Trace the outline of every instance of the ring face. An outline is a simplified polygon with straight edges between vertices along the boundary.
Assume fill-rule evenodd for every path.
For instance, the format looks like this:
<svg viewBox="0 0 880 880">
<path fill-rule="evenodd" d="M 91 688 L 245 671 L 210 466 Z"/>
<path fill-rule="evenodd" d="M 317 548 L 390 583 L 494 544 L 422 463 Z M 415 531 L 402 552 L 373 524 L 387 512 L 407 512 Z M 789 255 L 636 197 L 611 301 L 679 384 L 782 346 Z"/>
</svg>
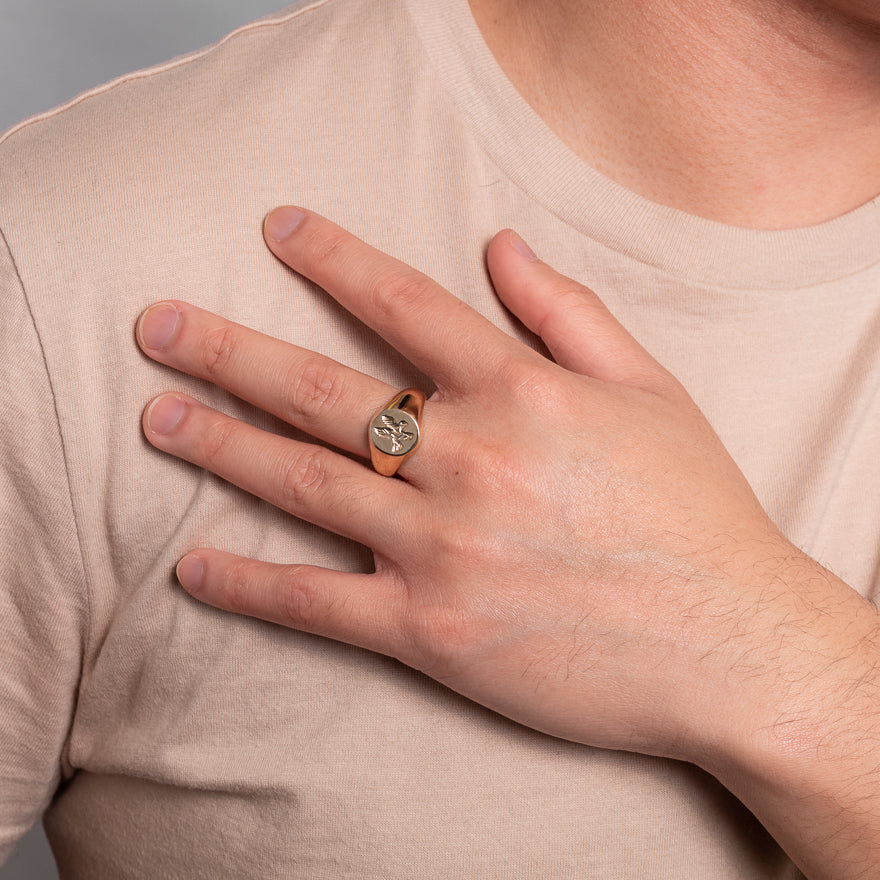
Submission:
<svg viewBox="0 0 880 880">
<path fill-rule="evenodd" d="M 393 476 L 406 458 L 415 451 L 421 440 L 420 420 L 425 399 L 425 395 L 417 389 L 407 389 L 398 394 L 390 401 L 374 416 L 369 425 L 369 436 L 371 459 L 374 469 L 383 476 Z"/>
<path fill-rule="evenodd" d="M 414 450 L 419 440 L 419 426 L 414 417 L 400 409 L 386 409 L 377 414 L 371 423 L 370 430 L 370 435 L 373 446 L 386 455 L 403 456 Z"/>
</svg>

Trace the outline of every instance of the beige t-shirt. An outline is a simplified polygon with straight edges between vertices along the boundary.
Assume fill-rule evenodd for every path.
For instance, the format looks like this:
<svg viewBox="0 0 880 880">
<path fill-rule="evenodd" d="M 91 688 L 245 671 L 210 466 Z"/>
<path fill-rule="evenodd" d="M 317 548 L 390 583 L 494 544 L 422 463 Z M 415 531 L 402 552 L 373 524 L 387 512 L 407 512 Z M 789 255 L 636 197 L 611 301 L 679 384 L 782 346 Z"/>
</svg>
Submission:
<svg viewBox="0 0 880 880">
<path fill-rule="evenodd" d="M 801 231 L 764 233 L 729 228 L 649 203 L 595 173 L 567 150 L 519 98 L 488 52 L 463 0 L 313 0 L 242 29 L 205 52 L 118 81 L 7 134 L 0 144 L 0 389 L 0 857 L 45 809 L 47 831 L 65 878 L 288 878 L 400 880 L 419 877 L 759 880 L 799 876 L 748 812 L 714 780 L 690 765 L 560 742 L 496 716 L 386 657 L 203 607 L 175 585 L 173 564 L 189 548 L 209 544 L 254 557 L 359 569 L 371 564 L 368 551 L 293 519 L 144 443 L 140 409 L 157 392 L 178 388 L 265 426 L 288 430 L 218 390 L 174 373 L 142 357 L 133 342 L 133 323 L 144 306 L 164 297 L 182 298 L 338 359 L 399 386 L 423 380 L 393 351 L 268 253 L 259 234 L 263 214 L 280 202 L 308 205 L 432 275 L 499 324 L 516 332 L 492 294 L 482 262 L 485 243 L 498 228 L 514 226 L 545 260 L 596 289 L 628 328 L 685 383 L 711 420 L 776 522 L 800 546 L 869 596 L 880 586 L 880 398 L 880 205 L 876 201 L 834 222 Z"/>
</svg>

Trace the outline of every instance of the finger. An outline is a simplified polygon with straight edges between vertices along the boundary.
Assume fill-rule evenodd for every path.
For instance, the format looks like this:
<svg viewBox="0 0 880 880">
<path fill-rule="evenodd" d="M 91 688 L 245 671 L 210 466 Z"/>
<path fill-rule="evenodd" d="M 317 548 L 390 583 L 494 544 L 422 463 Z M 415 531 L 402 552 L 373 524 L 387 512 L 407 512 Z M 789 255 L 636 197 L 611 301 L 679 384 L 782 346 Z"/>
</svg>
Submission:
<svg viewBox="0 0 880 880">
<path fill-rule="evenodd" d="M 321 286 L 342 305 L 378 333 L 440 386 L 459 390 L 471 387 L 524 348 L 481 315 L 425 275 L 373 248 L 326 219 L 301 209 L 285 207 L 271 212 L 265 220 L 264 234 L 269 248 L 289 266 Z"/>
<path fill-rule="evenodd" d="M 558 363 L 567 369 L 605 381 L 618 382 L 656 391 L 675 381 L 613 316 L 595 293 L 538 260 L 518 235 L 510 229 L 497 234 L 488 247 L 487 262 L 498 297 L 528 328 L 541 337 Z"/>
<path fill-rule="evenodd" d="M 136 332 L 139 345 L 149 357 L 183 372 L 209 381 L 312 435 L 337 447 L 364 456 L 369 455 L 365 423 L 395 392 L 390 386 L 321 355 L 260 333 L 183 302 L 167 301 L 150 306 L 139 318 Z"/>
<path fill-rule="evenodd" d="M 400 548 L 414 517 L 417 491 L 404 482 L 383 477 L 362 465 L 326 448 L 281 437 L 230 417 L 181 394 L 165 394 L 153 400 L 144 411 L 143 426 L 146 437 L 157 448 L 211 471 L 222 478 L 296 516 L 382 552 Z"/>
<path fill-rule="evenodd" d="M 178 580 L 191 595 L 205 603 L 224 610 L 247 615 L 349 643 L 383 654 L 398 656 L 402 645 L 402 627 L 396 625 L 403 593 L 388 574 L 357 574 L 301 565 L 279 565 L 244 558 L 216 550 L 200 549 L 187 554 L 177 565 Z"/>
</svg>

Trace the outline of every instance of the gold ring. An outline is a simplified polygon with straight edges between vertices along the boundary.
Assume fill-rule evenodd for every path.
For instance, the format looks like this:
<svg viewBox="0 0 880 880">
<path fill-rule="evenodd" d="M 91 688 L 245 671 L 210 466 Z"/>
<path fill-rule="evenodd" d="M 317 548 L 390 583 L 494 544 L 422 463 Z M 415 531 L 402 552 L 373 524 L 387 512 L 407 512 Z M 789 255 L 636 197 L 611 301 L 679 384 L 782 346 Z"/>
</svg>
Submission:
<svg viewBox="0 0 880 880">
<path fill-rule="evenodd" d="M 375 414 L 369 425 L 369 435 L 371 458 L 374 469 L 380 474 L 386 476 L 393 476 L 402 464 L 417 448 L 421 439 L 420 421 L 426 397 L 420 390 L 410 388 L 400 392 Z"/>
</svg>

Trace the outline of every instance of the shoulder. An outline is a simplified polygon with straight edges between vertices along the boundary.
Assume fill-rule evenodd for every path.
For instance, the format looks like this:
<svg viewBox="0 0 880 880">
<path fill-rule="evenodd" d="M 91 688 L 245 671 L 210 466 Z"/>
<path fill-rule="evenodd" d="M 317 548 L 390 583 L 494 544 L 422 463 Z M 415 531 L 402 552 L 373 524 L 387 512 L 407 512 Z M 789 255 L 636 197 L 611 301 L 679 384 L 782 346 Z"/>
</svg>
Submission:
<svg viewBox="0 0 880 880">
<path fill-rule="evenodd" d="M 351 155 L 356 131 L 374 123 L 377 83 L 399 83 L 406 78 L 386 69 L 399 54 L 391 50 L 410 30 L 403 0 L 301 0 L 281 11 L 240 28 L 211 46 L 153 68 L 137 71 L 85 93 L 63 106 L 21 123 L 0 137 L 0 227 L 31 291 L 37 278 L 71 278 L 72 267 L 89 270 L 91 283 L 100 264 L 106 274 L 122 260 L 119 249 L 150 238 L 151 246 L 192 258 L 190 227 L 201 219 L 224 214 L 226 226 L 246 222 L 258 229 L 261 214 L 278 200 L 316 191 L 327 176 L 324 155 Z M 52 249 L 43 244 L 47 225 L 55 236 Z M 137 227 L 126 233 L 123 224 Z"/>
<path fill-rule="evenodd" d="M 23 187 L 40 191 L 57 182 L 52 175 L 57 169 L 69 185 L 72 174 L 89 186 L 90 171 L 97 171 L 109 161 L 124 169 L 127 156 L 142 156 L 147 149 L 162 152 L 214 133 L 222 138 L 224 127 L 246 123 L 248 115 L 277 111 L 281 102 L 298 97 L 304 103 L 326 78 L 327 69 L 338 69 L 341 59 L 367 53 L 371 39 L 370 33 L 387 27 L 394 11 L 403 5 L 396 0 L 300 0 L 287 8 L 244 26 L 210 46 L 162 64 L 128 74 L 78 96 L 66 104 L 22 122 L 0 136 L 0 207 L 11 193 L 20 194 Z"/>
<path fill-rule="evenodd" d="M 350 195 L 373 184 L 373 162 L 384 163 L 392 180 L 399 152 L 389 157 L 389 132 L 406 131 L 410 103 L 400 97 L 426 65 L 421 65 L 405 0 L 304 0 L 237 30 L 210 47 L 156 67 L 132 73 L 82 95 L 62 107 L 21 123 L 0 138 L 0 229 L 41 326 L 62 323 L 57 306 L 64 297 L 79 310 L 126 306 L 128 320 L 161 291 L 172 291 L 214 307 L 221 292 L 232 298 L 275 269 L 258 235 L 262 218 L 272 206 L 286 201 L 303 202 L 339 217 L 336 202 L 357 207 L 372 200 Z"/>
<path fill-rule="evenodd" d="M 257 61 L 262 67 L 274 57 L 281 57 L 273 49 L 285 48 L 284 56 L 288 58 L 292 43 L 309 44 L 333 26 L 334 19 L 340 18 L 340 11 L 357 4 L 357 0 L 300 0 L 284 9 L 239 27 L 211 45 L 145 69 L 133 71 L 89 90 L 58 107 L 24 120 L 5 132 L 0 132 L 0 143 L 6 148 L 27 138 L 35 128 L 38 133 L 93 112 L 111 112 L 133 98 L 146 99 L 152 94 L 159 96 L 188 82 L 197 83 L 200 78 L 222 67 L 233 77 L 240 66 L 242 74 Z"/>
</svg>

